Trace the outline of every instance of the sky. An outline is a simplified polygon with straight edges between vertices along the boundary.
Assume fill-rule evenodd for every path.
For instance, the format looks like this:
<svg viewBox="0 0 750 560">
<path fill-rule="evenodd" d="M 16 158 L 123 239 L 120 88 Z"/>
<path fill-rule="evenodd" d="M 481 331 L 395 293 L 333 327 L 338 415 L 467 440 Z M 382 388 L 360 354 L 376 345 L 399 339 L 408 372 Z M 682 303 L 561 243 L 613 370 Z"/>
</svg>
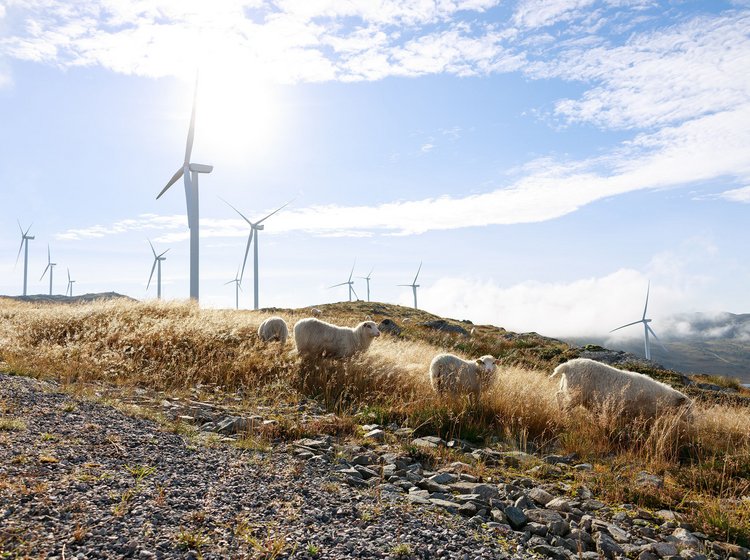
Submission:
<svg viewBox="0 0 750 560">
<path fill-rule="evenodd" d="M 47 247 L 55 263 L 53 293 L 65 293 L 69 269 L 76 293 L 115 291 L 140 299 L 156 298 L 155 279 L 146 290 L 153 259 L 148 240 L 164 255 L 162 289 L 165 299 L 186 299 L 189 293 L 189 254 L 185 194 L 180 181 L 155 200 L 183 160 L 197 73 L 196 126 L 192 162 L 214 165 L 214 172 L 200 176 L 201 306 L 234 307 L 235 279 L 250 229 L 226 201 L 254 221 L 291 202 L 267 220 L 259 238 L 260 307 L 302 307 L 348 299 L 345 283 L 353 267 L 357 296 L 366 299 L 365 275 L 371 272 L 371 300 L 412 305 L 411 283 L 420 264 L 418 307 L 440 315 L 553 336 L 599 336 L 624 323 L 640 319 L 649 282 L 651 326 L 664 337 L 672 314 L 690 312 L 750 312 L 750 1 L 547 0 L 229 0 L 87 1 L 0 0 L 0 294 L 20 295 L 24 276 L 20 226 L 29 230 L 29 293 L 47 293 Z M 252 259 L 243 276 L 240 308 L 252 308 Z M 623 336 L 641 336 L 639 327 L 617 331 Z"/>
</svg>

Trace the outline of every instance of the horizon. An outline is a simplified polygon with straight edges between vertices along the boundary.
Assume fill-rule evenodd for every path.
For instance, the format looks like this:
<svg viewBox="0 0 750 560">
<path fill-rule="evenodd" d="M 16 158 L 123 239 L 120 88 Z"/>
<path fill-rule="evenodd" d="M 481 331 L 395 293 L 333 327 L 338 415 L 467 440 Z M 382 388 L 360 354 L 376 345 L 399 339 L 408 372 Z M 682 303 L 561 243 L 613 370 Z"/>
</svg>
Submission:
<svg viewBox="0 0 750 560">
<path fill-rule="evenodd" d="M 0 5 L 0 180 L 3 196 L 0 248 L 0 292 L 15 296 L 22 292 L 23 256 L 14 265 L 20 237 L 16 220 L 36 238 L 29 243 L 29 293 L 48 293 L 47 243 L 55 264 L 55 293 L 65 293 L 67 267 L 77 293 L 113 291 L 142 300 L 156 295 L 154 280 L 145 291 L 153 259 L 148 239 L 159 254 L 169 249 L 161 268 L 164 299 L 188 298 L 188 237 L 184 190 L 179 182 L 155 200 L 183 159 L 197 68 L 200 72 L 193 162 L 214 165 L 213 173 L 200 177 L 201 306 L 234 308 L 234 276 L 243 259 L 249 227 L 221 198 L 254 221 L 293 199 L 289 206 L 267 220 L 259 235 L 260 307 L 304 307 L 347 299 L 347 287 L 327 288 L 346 280 L 355 261 L 354 288 L 361 299 L 367 295 L 363 277 L 372 269 L 371 299 L 411 306 L 411 283 L 421 261 L 419 308 L 435 314 L 560 338 L 599 335 L 641 317 L 648 283 L 650 323 L 660 338 L 668 338 L 669 318 L 681 313 L 750 312 L 750 263 L 746 255 L 750 185 L 750 7 L 747 2 L 699 2 L 665 6 L 637 0 L 617 4 L 607 1 L 471 0 L 436 3 L 384 2 L 377 11 L 367 3 L 240 1 L 212 7 L 163 1 L 147 6 L 97 2 Z M 252 254 L 244 274 L 239 308 L 252 308 Z"/>
</svg>

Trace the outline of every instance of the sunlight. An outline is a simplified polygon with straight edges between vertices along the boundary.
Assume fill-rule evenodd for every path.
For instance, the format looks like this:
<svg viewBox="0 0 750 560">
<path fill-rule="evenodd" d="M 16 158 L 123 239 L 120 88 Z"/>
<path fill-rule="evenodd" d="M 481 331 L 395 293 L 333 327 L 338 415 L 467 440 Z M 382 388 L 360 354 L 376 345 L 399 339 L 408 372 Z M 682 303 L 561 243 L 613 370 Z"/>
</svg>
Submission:
<svg viewBox="0 0 750 560">
<path fill-rule="evenodd" d="M 196 140 L 202 148 L 200 158 L 210 157 L 212 165 L 219 161 L 241 163 L 268 158 L 277 140 L 276 133 L 279 128 L 280 111 L 274 95 L 274 86 L 259 69 L 246 64 L 233 66 L 212 63 L 201 66 L 196 123 Z"/>
</svg>

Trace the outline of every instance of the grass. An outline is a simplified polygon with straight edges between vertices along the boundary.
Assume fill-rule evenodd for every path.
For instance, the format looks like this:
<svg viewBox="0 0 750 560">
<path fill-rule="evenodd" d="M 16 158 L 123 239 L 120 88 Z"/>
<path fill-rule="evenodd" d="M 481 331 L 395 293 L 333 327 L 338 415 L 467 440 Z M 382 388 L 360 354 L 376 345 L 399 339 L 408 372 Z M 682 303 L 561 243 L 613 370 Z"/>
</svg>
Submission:
<svg viewBox="0 0 750 560">
<path fill-rule="evenodd" d="M 404 327 L 400 336 L 381 336 L 366 353 L 347 360 L 300 361 L 289 344 L 280 350 L 278 344 L 261 344 L 255 333 L 268 312 L 201 309 L 189 303 L 111 301 L 79 305 L 38 305 L 0 299 L 0 360 L 8 371 L 56 380 L 73 387 L 89 384 L 197 395 L 207 399 L 212 394 L 240 394 L 244 408 L 269 407 L 277 421 L 237 440 L 238 447 L 265 452 L 272 441 L 327 434 L 351 438 L 360 437 L 359 423 L 397 424 L 414 430 L 415 435 L 435 435 L 537 453 L 573 453 L 596 466 L 593 472 L 574 475 L 605 499 L 654 508 L 667 507 L 680 511 L 708 534 L 742 544 L 750 544 L 750 515 L 747 510 L 750 472 L 750 410 L 746 407 L 697 401 L 691 418 L 667 414 L 652 422 L 625 422 L 615 402 L 594 411 L 576 410 L 561 415 L 554 398 L 556 386 L 546 377 L 555 365 L 577 355 L 571 347 L 533 333 L 513 334 L 496 327 L 449 321 L 475 333 L 468 336 L 429 329 L 420 324 L 437 318 L 424 312 L 388 305 L 362 302 L 319 306 L 326 321 L 353 326 L 368 315 L 377 321 L 388 316 Z M 499 356 L 502 363 L 497 383 L 473 406 L 464 399 L 440 399 L 431 391 L 426 374 L 433 355 L 446 350 L 468 358 L 484 354 Z M 333 415 L 303 420 L 284 413 L 312 399 Z M 642 488 L 635 484 L 636 473 L 644 470 L 665 477 L 663 489 Z M 458 460 L 453 450 L 426 452 L 425 462 L 436 464 Z M 0 415 L 0 431 L 26 429 L 21 421 Z M 290 324 L 309 314 L 304 310 L 274 310 Z M 268 558 L 276 554 L 274 543 L 264 538 L 255 542 Z M 679 382 L 677 373 L 644 370 L 666 382 Z M 194 427 L 176 422 L 172 429 L 191 438 Z M 133 476 L 139 484 L 149 467 L 143 466 Z M 477 473 L 489 473 L 485 465 L 475 465 Z"/>
<path fill-rule="evenodd" d="M 0 417 L 0 432 L 5 431 L 22 431 L 26 430 L 26 424 L 21 420 L 16 418 L 4 417 Z"/>
</svg>

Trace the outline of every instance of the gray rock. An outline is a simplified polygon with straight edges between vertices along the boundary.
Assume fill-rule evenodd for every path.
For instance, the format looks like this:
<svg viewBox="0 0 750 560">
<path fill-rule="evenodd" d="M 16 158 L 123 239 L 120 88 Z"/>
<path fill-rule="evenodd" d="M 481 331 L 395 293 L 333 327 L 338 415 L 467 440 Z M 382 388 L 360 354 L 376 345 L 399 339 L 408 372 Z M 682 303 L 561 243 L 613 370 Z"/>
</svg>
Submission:
<svg viewBox="0 0 750 560">
<path fill-rule="evenodd" d="M 443 332 L 457 333 L 466 336 L 470 335 L 467 330 L 462 327 L 457 325 L 453 325 L 449 323 L 443 319 L 438 319 L 436 320 L 419 323 L 419 325 L 436 330 Z"/>
<path fill-rule="evenodd" d="M 609 559 L 613 559 L 617 556 L 623 555 L 623 550 L 610 536 L 603 532 L 598 532 L 594 534 L 594 539 L 596 547 L 596 551 L 605 558 Z"/>
<path fill-rule="evenodd" d="M 687 548 L 680 551 L 680 555 L 683 559 L 688 560 L 707 560 L 708 557 L 704 554 L 696 550 Z"/>
<path fill-rule="evenodd" d="M 379 429 L 374 429 L 368 432 L 364 436 L 364 438 L 370 440 L 378 442 L 383 442 L 385 439 L 385 434 L 384 430 L 377 428 Z"/>
<path fill-rule="evenodd" d="M 448 486 L 437 483 L 430 479 L 423 479 L 416 483 L 416 485 L 431 492 L 439 492 L 445 494 L 449 494 L 451 490 Z"/>
<path fill-rule="evenodd" d="M 500 453 L 501 459 L 507 466 L 518 468 L 524 466 L 530 466 L 538 461 L 537 457 L 521 451 L 509 451 Z"/>
<path fill-rule="evenodd" d="M 585 471 L 592 471 L 593 469 L 593 465 L 589 463 L 580 463 L 582 464 L 577 464 L 572 467 L 574 470 Z"/>
<path fill-rule="evenodd" d="M 543 544 L 535 544 L 529 547 L 533 552 L 552 558 L 555 560 L 570 560 L 570 556 L 565 548 L 559 547 L 554 547 L 547 544 Z"/>
<path fill-rule="evenodd" d="M 508 524 L 508 520 L 505 514 L 499 509 L 495 508 L 490 511 L 490 516 L 493 521 L 500 524 Z"/>
<path fill-rule="evenodd" d="M 430 501 L 429 498 L 421 497 L 423 496 L 412 494 L 414 493 L 408 493 L 407 499 L 410 503 L 422 505 L 430 505 Z"/>
<path fill-rule="evenodd" d="M 531 510 L 525 510 L 524 512 L 529 520 L 544 524 L 546 525 L 550 533 L 562 536 L 569 532 L 569 525 L 567 521 L 563 519 L 559 513 L 551 510 L 541 509 L 533 509 Z"/>
<path fill-rule="evenodd" d="M 378 456 L 373 452 L 355 455 L 351 461 L 352 465 L 356 465 L 369 466 L 378 463 Z"/>
<path fill-rule="evenodd" d="M 443 439 L 436 436 L 423 436 L 425 437 L 415 438 L 411 443 L 412 445 L 417 447 L 432 448 L 445 447 L 447 443 Z"/>
<path fill-rule="evenodd" d="M 514 506 L 509 506 L 504 509 L 503 512 L 507 519 L 511 527 L 517 530 L 525 526 L 528 521 L 528 519 L 523 510 Z"/>
<path fill-rule="evenodd" d="M 678 555 L 678 549 L 674 544 L 666 542 L 658 542 L 652 544 L 651 548 L 653 552 L 657 554 L 659 557 L 664 558 Z"/>
<path fill-rule="evenodd" d="M 478 509 L 474 503 L 470 502 L 465 503 L 460 505 L 458 509 L 459 514 L 468 517 L 472 517 L 477 514 Z"/>
<path fill-rule="evenodd" d="M 460 481 L 449 485 L 450 490 L 462 494 L 477 494 L 486 500 L 499 498 L 500 495 L 497 487 L 489 484 L 481 483 L 474 483 Z"/>
<path fill-rule="evenodd" d="M 685 548 L 700 551 L 703 547 L 701 541 L 690 532 L 683 528 L 676 528 L 672 534 L 672 536 L 675 540 L 675 544 L 680 548 Z"/>
<path fill-rule="evenodd" d="M 448 511 L 454 513 L 458 511 L 459 507 L 457 503 L 451 501 L 440 499 L 430 498 L 429 503 L 447 510 Z"/>
<path fill-rule="evenodd" d="M 400 326 L 391 319 L 386 318 L 379 323 L 378 328 L 381 332 L 387 333 L 391 335 L 397 336 L 401 334 L 402 330 Z"/>
<path fill-rule="evenodd" d="M 659 560 L 658 556 L 652 552 L 646 550 L 646 551 L 641 552 L 638 557 L 638 560 Z"/>
<path fill-rule="evenodd" d="M 546 525 L 541 523 L 533 522 L 529 522 L 524 526 L 524 530 L 529 532 L 533 535 L 537 535 L 542 537 L 546 537 L 548 533 L 548 529 Z"/>
<path fill-rule="evenodd" d="M 312 449 L 324 450 L 330 447 L 332 441 L 330 436 L 326 436 L 323 438 L 316 439 L 306 438 L 295 441 L 294 445 Z"/>
<path fill-rule="evenodd" d="M 646 471 L 641 471 L 636 475 L 635 482 L 637 487 L 644 488 L 652 488 L 659 489 L 663 488 L 664 484 L 664 480 L 662 477 L 653 474 Z"/>
<path fill-rule="evenodd" d="M 428 480 L 442 485 L 454 483 L 458 480 L 458 476 L 452 473 L 445 472 L 441 472 L 431 476 Z"/>
<path fill-rule="evenodd" d="M 536 503 L 542 506 L 546 507 L 548 503 L 552 501 L 554 498 L 550 493 L 538 487 L 530 489 L 527 495 L 532 500 Z"/>
<path fill-rule="evenodd" d="M 549 509 L 562 512 L 570 512 L 572 508 L 571 509 L 570 501 L 565 498 L 561 497 L 557 497 L 548 502 L 545 506 L 548 510 Z"/>
</svg>

